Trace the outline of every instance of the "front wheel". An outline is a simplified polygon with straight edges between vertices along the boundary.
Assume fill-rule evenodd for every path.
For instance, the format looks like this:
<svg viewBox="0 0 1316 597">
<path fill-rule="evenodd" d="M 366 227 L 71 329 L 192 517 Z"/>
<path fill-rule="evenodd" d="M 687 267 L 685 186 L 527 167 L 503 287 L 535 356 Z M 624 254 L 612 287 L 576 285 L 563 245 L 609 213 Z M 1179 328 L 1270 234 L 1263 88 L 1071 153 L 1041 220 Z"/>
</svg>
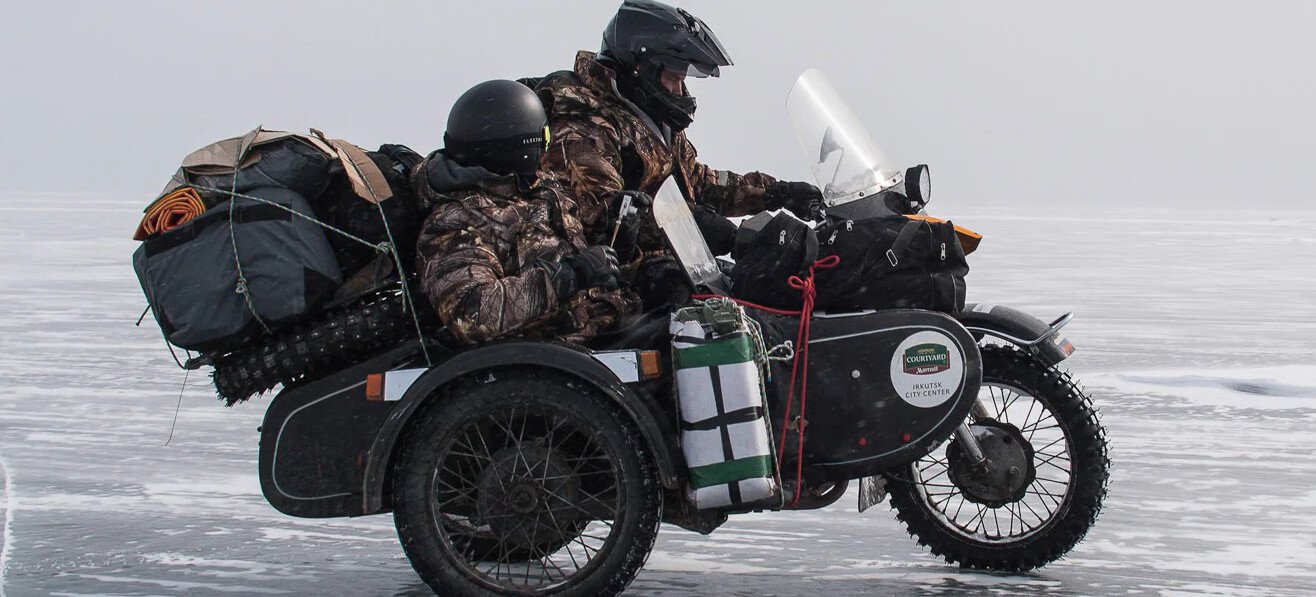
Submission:
<svg viewBox="0 0 1316 597">
<path fill-rule="evenodd" d="M 616 406 L 571 379 L 552 375 L 490 375 L 455 388 L 420 414 L 408 431 L 394 476 L 395 523 L 405 551 L 417 572 L 436 593 L 447 595 L 613 595 L 622 591 L 634 578 L 654 544 L 661 517 L 661 494 L 652 458 L 637 429 Z"/>
<path fill-rule="evenodd" d="M 946 560 L 966 568 L 1020 572 L 1037 568 L 1066 555 L 1085 535 L 1098 517 L 1107 488 L 1109 464 L 1105 434 L 1090 400 L 1067 374 L 1010 347 L 988 346 L 983 348 L 983 379 L 978 401 L 980 406 L 970 428 L 989 460 L 987 466 L 977 466 L 955 439 L 912 465 L 887 475 L 893 509 L 919 543 Z"/>
</svg>

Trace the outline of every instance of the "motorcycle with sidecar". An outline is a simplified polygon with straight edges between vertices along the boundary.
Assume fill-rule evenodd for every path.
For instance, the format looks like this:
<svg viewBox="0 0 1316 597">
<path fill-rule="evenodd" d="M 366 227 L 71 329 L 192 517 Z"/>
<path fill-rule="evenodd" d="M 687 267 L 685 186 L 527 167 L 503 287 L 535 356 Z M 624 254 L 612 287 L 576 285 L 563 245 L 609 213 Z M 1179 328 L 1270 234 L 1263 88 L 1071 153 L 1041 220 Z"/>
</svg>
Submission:
<svg viewBox="0 0 1316 597">
<path fill-rule="evenodd" d="M 687 497 L 688 473 L 680 444 L 668 309 L 655 312 L 586 346 L 549 342 L 508 341 L 463 349 L 436 341 L 412 341 L 338 372 L 287 386 L 270 402 L 261 431 L 259 476 L 267 501 L 286 515 L 315 518 L 393 513 L 400 541 L 420 576 L 440 594 L 591 595 L 621 593 L 643 566 L 663 522 L 709 534 L 730 516 L 750 511 L 803 511 L 832 505 L 857 481 L 860 512 L 886 498 L 918 543 L 963 568 L 1027 571 L 1061 558 L 1085 536 L 1100 511 L 1109 475 L 1105 433 L 1090 400 L 1061 365 L 1074 348 L 1060 333 L 1070 314 L 1048 323 L 1006 306 L 977 303 L 955 315 L 919 310 L 813 312 L 808 339 L 808 410 L 790 404 L 791 362 L 781 359 L 766 361 L 766 411 L 788 448 L 777 452 L 778 498 L 739 508 L 697 509 Z M 788 104 L 802 143 L 820 155 L 815 170 L 828 193 L 872 193 L 898 183 L 926 199 L 926 177 L 900 180 L 881 170 L 880 157 L 829 86 L 812 70 L 798 81 Z M 729 295 L 727 283 L 674 184 L 656 195 L 652 211 L 696 294 Z M 750 311 L 767 345 L 785 345 L 808 314 L 785 315 Z"/>
</svg>

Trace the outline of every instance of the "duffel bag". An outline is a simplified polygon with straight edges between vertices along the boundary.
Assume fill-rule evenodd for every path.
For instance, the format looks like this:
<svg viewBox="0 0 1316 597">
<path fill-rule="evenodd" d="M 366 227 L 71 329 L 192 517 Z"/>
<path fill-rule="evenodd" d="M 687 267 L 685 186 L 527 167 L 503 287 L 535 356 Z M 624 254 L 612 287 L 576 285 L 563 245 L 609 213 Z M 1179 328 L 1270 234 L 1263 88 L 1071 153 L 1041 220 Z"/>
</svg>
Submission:
<svg viewBox="0 0 1316 597">
<path fill-rule="evenodd" d="M 818 257 L 818 241 L 813 230 L 805 223 L 783 210 L 775 215 L 764 212 L 742 223 L 736 234 L 736 245 L 732 255 L 736 262 L 730 274 L 734 295 L 738 298 L 761 305 L 784 309 L 798 309 L 801 304 L 801 292 L 790 287 L 787 280 L 792 276 L 801 275 Z"/>
<path fill-rule="evenodd" d="M 218 204 L 188 222 L 146 239 L 133 255 L 134 268 L 153 313 L 167 340 L 178 347 L 218 355 L 235 349 L 263 332 L 306 316 L 329 301 L 343 276 L 321 226 L 289 212 L 315 217 L 309 205 L 299 194 L 279 187 L 250 188 L 245 194 L 270 203 L 240 197 Z"/>
<path fill-rule="evenodd" d="M 268 187 L 276 187 L 290 190 L 313 202 L 329 182 L 331 164 L 338 162 L 321 149 L 312 145 L 301 136 L 288 136 L 251 148 L 248 162 L 234 172 L 218 174 L 194 174 L 189 178 L 208 204 L 217 204 L 228 200 L 233 192 L 245 194 L 254 189 Z"/>
<path fill-rule="evenodd" d="M 841 260 L 837 267 L 816 273 L 817 308 L 830 311 L 872 309 L 923 309 L 957 314 L 963 308 L 965 297 L 965 278 L 969 269 L 963 248 L 952 223 L 901 216 L 884 216 L 862 220 L 828 220 L 816 230 L 820 256 L 836 255 Z"/>
</svg>

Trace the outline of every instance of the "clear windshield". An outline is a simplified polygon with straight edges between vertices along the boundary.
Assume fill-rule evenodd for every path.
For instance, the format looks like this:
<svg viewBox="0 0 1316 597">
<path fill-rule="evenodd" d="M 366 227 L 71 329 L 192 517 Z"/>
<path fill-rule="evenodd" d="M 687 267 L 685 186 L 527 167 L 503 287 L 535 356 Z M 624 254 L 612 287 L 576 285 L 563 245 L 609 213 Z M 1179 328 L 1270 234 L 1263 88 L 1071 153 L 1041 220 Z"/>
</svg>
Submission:
<svg viewBox="0 0 1316 597">
<path fill-rule="evenodd" d="M 698 228 L 675 178 L 669 178 L 654 197 L 652 209 L 653 216 L 666 235 L 673 250 L 696 288 L 703 287 L 721 292 L 725 291 L 722 275 L 710 250 Z"/>
<path fill-rule="evenodd" d="M 810 69 L 799 77 L 787 97 L 787 111 L 801 146 L 823 193 L 825 204 L 830 207 L 868 196 L 900 183 L 903 176 L 902 171 L 893 167 L 883 153 L 871 142 L 871 138 L 825 75 L 817 69 Z"/>
</svg>

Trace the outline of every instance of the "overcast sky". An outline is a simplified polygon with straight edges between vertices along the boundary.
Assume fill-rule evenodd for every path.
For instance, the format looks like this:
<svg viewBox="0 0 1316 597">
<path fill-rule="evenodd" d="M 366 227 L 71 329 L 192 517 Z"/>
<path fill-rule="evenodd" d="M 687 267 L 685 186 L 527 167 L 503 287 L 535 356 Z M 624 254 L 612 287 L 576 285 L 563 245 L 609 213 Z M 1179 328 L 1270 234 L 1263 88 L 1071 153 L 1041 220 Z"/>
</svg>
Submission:
<svg viewBox="0 0 1316 597">
<path fill-rule="evenodd" d="M 784 96 L 801 70 L 817 65 L 830 75 L 885 151 L 899 162 L 931 164 L 938 213 L 964 206 L 1180 205 L 1306 208 L 1316 193 L 1316 2 L 1073 2 L 697 1 L 678 2 L 714 28 L 736 62 L 719 78 L 691 82 L 700 107 L 690 133 L 705 162 L 715 167 L 805 179 L 809 174 L 784 112 Z M 0 28 L 0 191 L 92 191 L 140 193 L 142 206 L 153 197 L 186 153 L 213 140 L 240 134 L 258 125 L 294 131 L 313 126 L 371 149 L 382 142 L 405 142 L 423 153 L 438 146 L 451 100 L 479 80 L 542 74 L 569 67 L 576 49 L 595 49 L 617 1 L 313 2 L 46 2 L 7 2 Z"/>
</svg>

